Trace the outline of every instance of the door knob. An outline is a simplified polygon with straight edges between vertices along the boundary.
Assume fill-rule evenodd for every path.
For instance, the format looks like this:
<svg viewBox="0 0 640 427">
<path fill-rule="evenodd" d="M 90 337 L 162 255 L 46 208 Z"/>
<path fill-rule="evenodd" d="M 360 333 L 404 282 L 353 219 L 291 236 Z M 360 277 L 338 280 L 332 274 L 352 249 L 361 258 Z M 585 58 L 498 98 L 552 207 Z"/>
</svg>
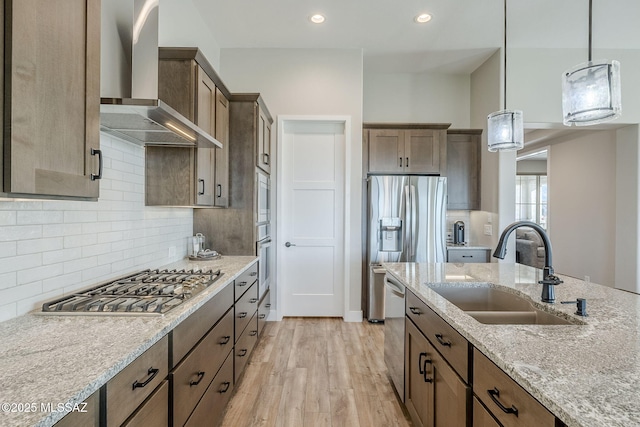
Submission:
<svg viewBox="0 0 640 427">
<path fill-rule="evenodd" d="M 289 242 L 286 242 L 285 245 L 287 247 L 296 246 L 296 245 Z"/>
</svg>

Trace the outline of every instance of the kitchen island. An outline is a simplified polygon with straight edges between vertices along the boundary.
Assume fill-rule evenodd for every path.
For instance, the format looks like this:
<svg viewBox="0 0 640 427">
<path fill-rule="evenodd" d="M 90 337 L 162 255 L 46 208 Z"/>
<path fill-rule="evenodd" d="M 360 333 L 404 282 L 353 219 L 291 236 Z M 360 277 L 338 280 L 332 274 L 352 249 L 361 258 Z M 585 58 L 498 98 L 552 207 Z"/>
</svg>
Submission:
<svg viewBox="0 0 640 427">
<path fill-rule="evenodd" d="M 388 263 L 383 266 L 422 301 L 557 417 L 569 426 L 627 426 L 640 425 L 640 296 L 630 293 L 560 275 L 564 283 L 556 287 L 557 304 L 545 304 L 540 302 L 542 270 L 518 264 L 491 263 L 481 264 L 436 264 Z M 480 323 L 431 289 L 439 286 L 462 287 L 475 287 L 490 286 L 531 299 L 535 307 L 569 320 L 575 324 L 561 325 L 500 325 Z M 561 305 L 560 301 L 574 301 L 578 298 L 586 298 L 589 317 L 577 316 L 575 304 Z"/>
<path fill-rule="evenodd" d="M 257 260 L 254 256 L 225 256 L 218 260 L 208 261 L 181 261 L 162 267 L 170 269 L 221 269 L 224 274 L 221 278 L 203 291 L 169 312 L 161 316 L 57 315 L 44 315 L 35 312 L 0 323 L 0 425 L 4 427 L 52 426 L 76 405 L 81 403 L 198 309 L 228 286 Z"/>
</svg>

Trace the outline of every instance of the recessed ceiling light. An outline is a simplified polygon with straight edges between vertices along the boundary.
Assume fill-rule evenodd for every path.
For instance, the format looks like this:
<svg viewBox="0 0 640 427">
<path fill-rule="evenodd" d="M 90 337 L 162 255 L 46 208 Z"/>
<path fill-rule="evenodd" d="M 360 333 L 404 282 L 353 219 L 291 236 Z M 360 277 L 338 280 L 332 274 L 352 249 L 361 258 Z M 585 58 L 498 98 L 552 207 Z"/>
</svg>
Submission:
<svg viewBox="0 0 640 427">
<path fill-rule="evenodd" d="M 432 18 L 432 16 L 431 15 L 427 13 L 423 13 L 418 15 L 414 18 L 415 22 L 420 23 L 424 23 L 429 22 Z"/>
<path fill-rule="evenodd" d="M 312 23 L 319 24 L 323 23 L 325 20 L 325 16 L 324 16 L 321 14 L 314 14 L 309 18 Z"/>
</svg>

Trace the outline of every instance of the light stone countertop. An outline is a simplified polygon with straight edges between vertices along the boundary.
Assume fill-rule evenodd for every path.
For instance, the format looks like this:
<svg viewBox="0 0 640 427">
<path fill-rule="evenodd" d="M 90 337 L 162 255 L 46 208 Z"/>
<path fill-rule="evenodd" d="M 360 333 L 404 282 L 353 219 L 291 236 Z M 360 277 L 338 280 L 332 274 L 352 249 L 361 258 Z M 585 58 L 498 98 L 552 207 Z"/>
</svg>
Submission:
<svg viewBox="0 0 640 427">
<path fill-rule="evenodd" d="M 220 268 L 224 274 L 219 280 L 193 298 L 162 316 L 48 315 L 31 313 L 0 323 L 0 404 L 14 403 L 27 404 L 36 403 L 37 412 L 7 412 L 0 408 L 0 427 L 51 426 L 66 414 L 56 412 L 50 413 L 40 412 L 40 403 L 52 403 L 54 408 L 60 403 L 78 403 L 82 402 L 141 354 L 164 336 L 247 269 L 258 258 L 251 256 L 224 256 L 220 259 L 212 261 L 180 261 L 161 267 L 174 269 L 191 268 Z"/>
<path fill-rule="evenodd" d="M 556 302 L 586 298 L 589 317 L 575 316 L 576 305 L 547 304 L 540 302 L 542 270 L 518 264 L 491 263 L 483 264 L 436 264 L 390 263 L 384 265 L 390 273 L 402 281 L 414 293 L 477 348 L 567 425 L 589 427 L 640 426 L 640 296 L 635 294 L 559 275 L 565 282 L 556 288 Z M 497 325 L 481 324 L 432 290 L 432 286 L 458 286 L 471 287 L 489 285 L 532 299 L 537 307 L 585 324 L 569 325 Z"/>
</svg>

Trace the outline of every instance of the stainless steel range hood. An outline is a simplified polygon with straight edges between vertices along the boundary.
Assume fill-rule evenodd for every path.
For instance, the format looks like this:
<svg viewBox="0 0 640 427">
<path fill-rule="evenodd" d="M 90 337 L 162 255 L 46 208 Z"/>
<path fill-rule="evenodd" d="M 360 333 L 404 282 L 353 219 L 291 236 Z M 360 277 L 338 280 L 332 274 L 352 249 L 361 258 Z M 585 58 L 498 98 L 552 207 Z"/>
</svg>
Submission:
<svg viewBox="0 0 640 427">
<path fill-rule="evenodd" d="M 222 147 L 220 142 L 158 98 L 158 18 L 159 0 L 108 0 L 101 2 L 102 25 L 101 30 L 101 103 L 100 114 L 102 131 L 136 144 L 147 145 Z"/>
</svg>

